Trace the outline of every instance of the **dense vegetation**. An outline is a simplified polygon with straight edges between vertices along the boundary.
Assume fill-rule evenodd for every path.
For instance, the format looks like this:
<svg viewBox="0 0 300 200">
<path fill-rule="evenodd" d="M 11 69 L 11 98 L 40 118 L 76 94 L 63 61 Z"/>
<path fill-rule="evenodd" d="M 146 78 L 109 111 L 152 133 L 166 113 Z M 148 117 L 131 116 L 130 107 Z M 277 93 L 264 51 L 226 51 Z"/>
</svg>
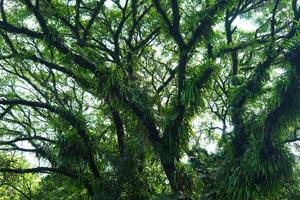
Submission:
<svg viewBox="0 0 300 200">
<path fill-rule="evenodd" d="M 154 199 L 251 200 L 268 199 L 273 200 L 300 199 L 300 51 L 300 2 L 296 0 L 79 0 L 0 0 L 0 199 L 57 200 L 64 199 L 81 200 L 88 199 L 103 200 L 107 199 L 135 200 Z"/>
</svg>

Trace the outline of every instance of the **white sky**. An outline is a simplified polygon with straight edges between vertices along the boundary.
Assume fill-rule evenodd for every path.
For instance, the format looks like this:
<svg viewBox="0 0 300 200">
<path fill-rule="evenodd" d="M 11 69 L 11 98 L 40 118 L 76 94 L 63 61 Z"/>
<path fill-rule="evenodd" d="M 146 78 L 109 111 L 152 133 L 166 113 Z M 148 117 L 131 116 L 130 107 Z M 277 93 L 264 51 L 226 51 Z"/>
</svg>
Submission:
<svg viewBox="0 0 300 200">
<path fill-rule="evenodd" d="M 233 20 L 232 26 L 237 26 L 237 28 L 243 31 L 248 32 L 254 32 L 257 28 L 257 27 L 254 23 L 253 21 L 245 19 L 243 19 L 238 16 L 234 21 Z"/>
</svg>

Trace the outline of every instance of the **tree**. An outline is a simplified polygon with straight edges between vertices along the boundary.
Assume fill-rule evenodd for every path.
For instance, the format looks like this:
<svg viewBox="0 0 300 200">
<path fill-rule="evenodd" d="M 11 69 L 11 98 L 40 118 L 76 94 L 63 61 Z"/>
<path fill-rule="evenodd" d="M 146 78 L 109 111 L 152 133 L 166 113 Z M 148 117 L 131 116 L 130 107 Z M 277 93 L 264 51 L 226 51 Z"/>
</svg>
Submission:
<svg viewBox="0 0 300 200">
<path fill-rule="evenodd" d="M 38 176 L 31 174 L 15 174 L 3 172 L 1 173 L 0 174 L 0 189 L 1 195 L 0 199 L 3 200 L 8 200 L 12 199 L 21 200 L 31 200 L 35 191 L 36 187 L 37 189 Z M 29 167 L 29 164 L 23 159 L 15 155 L 10 155 L 0 153 L 0 163 L 2 167 L 6 167 L 8 169 L 12 168 Z"/>
<path fill-rule="evenodd" d="M 300 53 L 299 30 L 300 8 L 296 0 L 239 0 L 163 1 L 157 0 L 147 1 L 127 0 L 123 1 L 93 0 L 64 1 L 60 0 L 0 0 L 0 44 L 1 99 L 0 132 L 2 151 L 11 152 L 29 152 L 42 161 L 43 165 L 31 168 L 1 167 L 0 172 L 15 173 L 51 173 L 41 181 L 52 188 L 54 182 L 59 181 L 72 185 L 71 189 L 62 189 L 68 193 L 76 187 L 78 198 L 107 199 L 151 199 L 155 198 L 186 199 L 273 199 L 277 196 L 291 190 L 287 185 L 298 186 L 291 180 L 296 176 L 298 159 L 294 154 L 299 150 L 299 106 Z M 208 153 L 203 146 L 204 138 L 210 138 L 218 147 L 213 153 Z M 249 31 L 241 28 L 236 22 L 249 22 L 255 28 Z M 182 161 L 183 157 L 189 158 L 187 162 Z"/>
</svg>

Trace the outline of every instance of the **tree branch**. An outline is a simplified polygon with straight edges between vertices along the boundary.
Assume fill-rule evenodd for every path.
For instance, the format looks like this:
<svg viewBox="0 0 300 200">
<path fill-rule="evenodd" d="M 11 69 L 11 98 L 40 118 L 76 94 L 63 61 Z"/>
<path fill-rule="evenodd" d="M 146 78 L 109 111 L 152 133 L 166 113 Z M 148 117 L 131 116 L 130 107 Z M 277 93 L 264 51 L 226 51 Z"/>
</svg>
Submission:
<svg viewBox="0 0 300 200">
<path fill-rule="evenodd" d="M 77 177 L 76 175 L 63 169 L 56 168 L 42 167 L 39 167 L 35 168 L 29 168 L 25 169 L 15 168 L 16 169 L 9 168 L 0 168 L 0 172 L 6 173 L 4 172 L 13 173 L 21 174 L 30 173 L 46 173 L 53 172 L 65 175 L 72 178 Z"/>
</svg>

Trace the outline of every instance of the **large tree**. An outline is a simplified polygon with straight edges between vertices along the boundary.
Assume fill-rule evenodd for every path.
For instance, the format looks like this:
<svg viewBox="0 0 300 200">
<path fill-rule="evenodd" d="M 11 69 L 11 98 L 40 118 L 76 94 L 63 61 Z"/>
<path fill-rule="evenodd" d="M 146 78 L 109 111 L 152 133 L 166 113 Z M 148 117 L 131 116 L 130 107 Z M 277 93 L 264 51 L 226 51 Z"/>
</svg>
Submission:
<svg viewBox="0 0 300 200">
<path fill-rule="evenodd" d="M 58 199 L 63 195 L 48 197 L 43 190 L 59 190 L 80 199 L 146 199 L 161 198 L 177 199 L 269 199 L 299 198 L 297 168 L 299 148 L 300 78 L 300 6 L 297 0 L 139 0 L 0 0 L 0 109 L 0 150 L 5 152 L 30 153 L 42 164 L 29 168 L 0 166 L 0 173 L 46 173 L 50 175 L 41 177 L 42 181 L 35 198 Z M 217 146 L 213 151 L 207 151 L 204 144 L 208 139 Z M 73 187 L 63 188 L 62 182 Z"/>
</svg>

